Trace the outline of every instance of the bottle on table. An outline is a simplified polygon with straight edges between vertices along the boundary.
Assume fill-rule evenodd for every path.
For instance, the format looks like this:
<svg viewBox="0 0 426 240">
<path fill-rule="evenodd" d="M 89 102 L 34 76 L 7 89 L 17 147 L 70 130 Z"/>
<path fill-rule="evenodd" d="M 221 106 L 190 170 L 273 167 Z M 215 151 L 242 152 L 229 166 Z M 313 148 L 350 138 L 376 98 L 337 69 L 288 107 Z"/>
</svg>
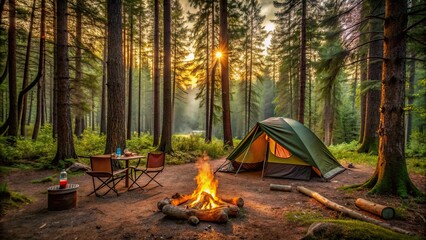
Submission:
<svg viewBox="0 0 426 240">
<path fill-rule="evenodd" d="M 120 157 L 121 155 L 121 148 L 117 148 L 116 153 L 117 157 Z"/>
<path fill-rule="evenodd" d="M 60 173 L 60 178 L 59 183 L 60 189 L 62 189 L 66 188 L 67 184 L 67 173 L 64 168 Z"/>
</svg>

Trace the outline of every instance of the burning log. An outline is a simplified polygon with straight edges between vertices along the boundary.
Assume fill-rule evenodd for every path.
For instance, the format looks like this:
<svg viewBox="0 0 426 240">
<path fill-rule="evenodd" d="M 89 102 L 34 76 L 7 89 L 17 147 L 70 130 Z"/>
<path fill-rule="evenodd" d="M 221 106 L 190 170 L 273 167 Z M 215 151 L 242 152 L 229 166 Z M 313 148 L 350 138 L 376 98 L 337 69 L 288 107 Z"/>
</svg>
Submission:
<svg viewBox="0 0 426 240">
<path fill-rule="evenodd" d="M 244 206 L 244 200 L 240 197 L 228 198 L 220 197 L 220 199 L 224 202 L 232 204 L 237 206 L 241 208 L 242 207 Z"/>
<path fill-rule="evenodd" d="M 227 222 L 229 218 L 228 214 L 229 208 L 217 208 L 205 210 L 195 209 L 189 209 L 183 208 L 169 204 L 163 207 L 162 212 L 168 216 L 179 219 L 187 219 L 193 224 L 197 221 L 193 216 L 200 220 L 205 221 L 223 223 Z"/>
<path fill-rule="evenodd" d="M 191 199 L 191 195 L 182 195 L 178 193 L 175 193 L 172 197 L 171 199 L 167 197 L 164 199 L 158 202 L 157 205 L 158 209 L 161 211 L 164 206 L 168 204 L 173 204 L 171 205 L 177 206 L 183 203 L 184 203 L 190 199 Z"/>
<path fill-rule="evenodd" d="M 222 199 L 216 196 L 217 191 L 218 181 L 215 177 L 208 162 L 208 157 L 203 158 L 198 160 L 197 165 L 199 172 L 196 177 L 197 187 L 192 194 L 184 195 L 177 193 L 170 198 L 166 198 L 158 202 L 157 205 L 158 209 L 168 216 L 179 219 L 187 219 L 190 224 L 197 225 L 201 219 L 201 221 L 207 221 L 211 222 L 224 223 L 228 221 L 229 217 L 236 217 L 239 213 L 239 207 L 243 207 L 244 203 L 243 199 L 238 197 Z M 179 205 L 184 204 L 185 203 L 186 207 L 179 207 Z"/>
</svg>

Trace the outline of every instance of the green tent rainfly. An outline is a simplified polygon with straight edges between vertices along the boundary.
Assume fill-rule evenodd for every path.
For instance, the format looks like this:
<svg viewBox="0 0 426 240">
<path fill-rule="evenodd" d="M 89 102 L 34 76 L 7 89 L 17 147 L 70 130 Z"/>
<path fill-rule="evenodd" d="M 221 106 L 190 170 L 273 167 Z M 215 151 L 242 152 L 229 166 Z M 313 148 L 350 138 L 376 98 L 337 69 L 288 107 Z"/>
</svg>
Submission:
<svg viewBox="0 0 426 240">
<path fill-rule="evenodd" d="M 238 172 L 241 170 L 262 170 L 262 176 L 310 180 L 312 172 L 325 179 L 330 179 L 345 170 L 339 163 L 319 138 L 310 130 L 302 124 L 292 119 L 279 117 L 273 117 L 257 123 L 254 127 L 227 158 Z"/>
</svg>

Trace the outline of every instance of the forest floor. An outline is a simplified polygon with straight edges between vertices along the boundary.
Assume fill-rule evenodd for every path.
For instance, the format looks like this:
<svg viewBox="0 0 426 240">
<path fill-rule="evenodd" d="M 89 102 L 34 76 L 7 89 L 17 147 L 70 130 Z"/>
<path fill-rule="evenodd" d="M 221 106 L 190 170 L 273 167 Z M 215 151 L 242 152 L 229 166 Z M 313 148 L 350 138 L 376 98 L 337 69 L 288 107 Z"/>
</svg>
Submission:
<svg viewBox="0 0 426 240">
<path fill-rule="evenodd" d="M 194 163 L 180 165 L 166 166 L 165 171 L 156 177 L 165 187 L 156 187 L 151 182 L 146 191 L 138 190 L 127 192 L 122 181 L 119 185 L 120 196 L 110 193 L 104 197 L 86 196 L 92 189 L 92 178 L 84 174 L 70 178 L 69 183 L 79 183 L 78 196 L 78 208 L 62 211 L 47 211 L 47 189 L 52 183 L 32 184 L 31 180 L 38 180 L 57 173 L 51 170 L 36 171 L 32 170 L 14 171 L 2 177 L 11 190 L 23 193 L 34 201 L 19 208 L 11 208 L 0 220 L 0 239 L 291 239 L 301 239 L 305 234 L 309 225 L 291 222 L 284 216 L 289 213 L 300 211 L 304 212 L 315 211 L 328 218 L 341 218 L 340 214 L 326 208 L 315 200 L 297 192 L 295 186 L 304 186 L 319 193 L 331 200 L 356 211 L 355 199 L 361 197 L 378 203 L 401 208 L 401 199 L 393 197 L 368 196 L 366 191 L 344 191 L 337 189 L 340 187 L 364 182 L 373 174 L 374 168 L 361 165 L 348 169 L 327 182 L 315 178 L 310 181 L 302 181 L 283 179 L 266 178 L 262 181 L 260 172 L 240 173 L 236 176 L 234 174 L 218 172 L 219 187 L 218 192 L 219 196 L 238 196 L 244 198 L 245 204 L 238 218 L 233 218 L 225 224 L 202 222 L 196 226 L 192 226 L 185 220 L 170 219 L 157 209 L 157 202 L 178 192 L 182 194 L 192 193 L 196 186 L 194 178 L 198 172 Z M 386 221 L 392 225 L 411 231 L 422 237 L 426 237 L 426 206 L 408 199 L 404 217 Z M 270 183 L 292 185 L 294 190 L 290 192 L 269 191 Z M 426 177 L 412 173 L 411 180 L 425 193 Z M 215 170 L 225 159 L 210 161 Z M 374 217 L 366 212 L 362 213 Z"/>
</svg>

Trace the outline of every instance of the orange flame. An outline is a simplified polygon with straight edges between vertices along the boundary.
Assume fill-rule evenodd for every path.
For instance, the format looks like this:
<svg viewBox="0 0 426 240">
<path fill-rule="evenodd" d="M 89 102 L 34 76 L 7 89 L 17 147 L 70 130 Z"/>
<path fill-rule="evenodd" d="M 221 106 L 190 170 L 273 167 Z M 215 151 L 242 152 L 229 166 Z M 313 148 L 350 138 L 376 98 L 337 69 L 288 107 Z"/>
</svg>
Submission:
<svg viewBox="0 0 426 240">
<path fill-rule="evenodd" d="M 197 159 L 196 165 L 198 169 L 198 174 L 195 178 L 198 186 L 192 194 L 192 199 L 196 199 L 188 205 L 191 207 L 196 207 L 200 209 L 211 209 L 219 206 L 220 199 L 216 195 L 218 185 L 218 181 L 215 177 L 212 170 L 209 162 L 209 158 L 206 156 L 204 156 L 198 160 Z M 211 196 L 206 199 L 206 195 Z"/>
</svg>

